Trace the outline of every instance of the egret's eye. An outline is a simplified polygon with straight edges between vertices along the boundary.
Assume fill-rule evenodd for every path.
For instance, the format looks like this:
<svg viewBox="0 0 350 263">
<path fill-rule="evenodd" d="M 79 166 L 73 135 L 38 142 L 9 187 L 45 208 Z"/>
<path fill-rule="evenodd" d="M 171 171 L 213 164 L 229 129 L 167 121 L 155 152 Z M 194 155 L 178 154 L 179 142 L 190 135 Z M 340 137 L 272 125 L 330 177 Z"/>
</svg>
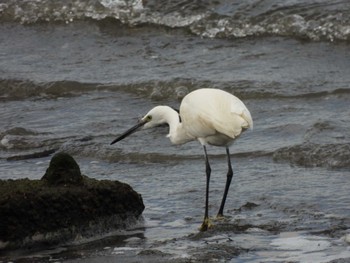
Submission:
<svg viewBox="0 0 350 263">
<path fill-rule="evenodd" d="M 148 122 L 152 120 L 152 116 L 150 115 L 149 114 L 146 118 L 146 122 L 147 120 Z"/>
</svg>

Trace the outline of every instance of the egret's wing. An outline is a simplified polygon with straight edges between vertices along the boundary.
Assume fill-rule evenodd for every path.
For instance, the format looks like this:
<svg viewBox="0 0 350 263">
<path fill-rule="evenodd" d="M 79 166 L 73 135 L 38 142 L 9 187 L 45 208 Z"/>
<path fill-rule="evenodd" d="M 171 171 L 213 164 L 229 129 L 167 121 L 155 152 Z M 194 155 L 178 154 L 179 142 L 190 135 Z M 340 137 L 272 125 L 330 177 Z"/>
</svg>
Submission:
<svg viewBox="0 0 350 263">
<path fill-rule="evenodd" d="M 246 123 L 242 125 L 242 128 L 246 129 L 249 128 L 253 129 L 253 121 L 251 115 L 249 111 L 246 107 L 242 101 L 232 95 L 233 96 L 231 101 L 230 108 L 231 113 L 236 114 L 245 120 Z"/>
<path fill-rule="evenodd" d="M 243 103 L 236 97 L 226 92 L 215 89 L 202 89 L 191 93 L 183 99 L 180 109 L 180 114 L 186 129 L 189 134 L 192 134 L 196 137 L 206 137 L 217 133 L 221 133 L 233 138 L 237 137 L 242 131 L 242 129 L 246 129 L 253 126 L 253 122 L 250 113 Z"/>
<path fill-rule="evenodd" d="M 230 112 L 226 112 L 225 114 L 215 116 L 212 120 L 212 124 L 216 132 L 224 134 L 234 139 L 235 138 L 241 134 L 242 130 L 243 129 L 248 127 L 248 125 L 247 121 L 243 118 L 239 114 Z"/>
</svg>

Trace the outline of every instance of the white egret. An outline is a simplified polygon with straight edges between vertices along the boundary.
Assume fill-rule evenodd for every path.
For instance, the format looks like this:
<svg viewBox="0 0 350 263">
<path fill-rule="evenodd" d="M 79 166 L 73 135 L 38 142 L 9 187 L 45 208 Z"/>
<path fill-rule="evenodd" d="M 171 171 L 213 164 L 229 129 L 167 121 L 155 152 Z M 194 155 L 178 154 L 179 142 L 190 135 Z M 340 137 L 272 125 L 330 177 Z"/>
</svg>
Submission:
<svg viewBox="0 0 350 263">
<path fill-rule="evenodd" d="M 211 145 L 225 147 L 227 156 L 228 169 L 226 183 L 222 200 L 217 216 L 222 217 L 228 191 L 231 183 L 233 174 L 230 157 L 229 147 L 242 132 L 249 128 L 253 128 L 253 121 L 250 113 L 242 101 L 233 95 L 222 90 L 205 88 L 196 90 L 190 93 L 184 97 L 181 103 L 179 113 L 170 107 L 166 106 L 157 106 L 152 109 L 133 127 L 122 134 L 110 144 L 113 144 L 123 139 L 141 128 L 145 129 L 157 126 L 166 123 L 169 125 L 169 133 L 167 136 L 173 144 L 182 144 L 194 140 L 198 140 L 203 147 L 205 156 L 206 174 L 206 196 L 204 220 L 199 230 L 205 231 L 211 226 L 208 213 L 209 191 L 209 186 L 211 170 L 207 153 L 206 145 Z"/>
</svg>

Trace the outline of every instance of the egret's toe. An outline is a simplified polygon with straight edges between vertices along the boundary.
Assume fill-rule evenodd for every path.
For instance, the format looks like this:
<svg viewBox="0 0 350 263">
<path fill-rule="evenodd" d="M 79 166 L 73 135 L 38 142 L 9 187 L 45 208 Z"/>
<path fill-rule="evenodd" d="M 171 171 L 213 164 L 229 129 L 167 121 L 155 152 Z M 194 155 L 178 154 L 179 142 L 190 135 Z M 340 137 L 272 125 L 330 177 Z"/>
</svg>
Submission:
<svg viewBox="0 0 350 263">
<path fill-rule="evenodd" d="M 199 229 L 201 231 L 206 231 L 211 228 L 213 227 L 213 225 L 210 220 L 209 218 L 205 218 L 203 222 Z"/>
</svg>

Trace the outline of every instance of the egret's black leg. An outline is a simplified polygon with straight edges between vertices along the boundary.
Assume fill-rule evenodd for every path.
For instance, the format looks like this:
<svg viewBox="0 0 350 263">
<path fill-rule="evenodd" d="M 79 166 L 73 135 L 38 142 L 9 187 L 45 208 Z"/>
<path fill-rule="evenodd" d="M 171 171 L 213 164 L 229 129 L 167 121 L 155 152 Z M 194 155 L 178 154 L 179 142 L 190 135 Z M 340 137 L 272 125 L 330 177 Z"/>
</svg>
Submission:
<svg viewBox="0 0 350 263">
<path fill-rule="evenodd" d="M 205 144 L 203 147 L 205 155 L 206 173 L 206 193 L 205 208 L 205 212 L 204 219 L 203 223 L 200 228 L 201 231 L 205 231 L 211 226 L 209 220 L 209 214 L 208 210 L 209 202 L 209 185 L 210 181 L 211 169 L 209 162 L 207 153 Z"/>
<path fill-rule="evenodd" d="M 227 160 L 228 164 L 228 167 L 227 178 L 224 193 L 223 197 L 218 214 L 217 215 L 218 217 L 222 217 L 223 216 L 223 212 L 227 196 L 232 179 L 233 175 L 233 172 L 230 157 L 229 149 L 230 148 L 226 147 Z"/>
</svg>

